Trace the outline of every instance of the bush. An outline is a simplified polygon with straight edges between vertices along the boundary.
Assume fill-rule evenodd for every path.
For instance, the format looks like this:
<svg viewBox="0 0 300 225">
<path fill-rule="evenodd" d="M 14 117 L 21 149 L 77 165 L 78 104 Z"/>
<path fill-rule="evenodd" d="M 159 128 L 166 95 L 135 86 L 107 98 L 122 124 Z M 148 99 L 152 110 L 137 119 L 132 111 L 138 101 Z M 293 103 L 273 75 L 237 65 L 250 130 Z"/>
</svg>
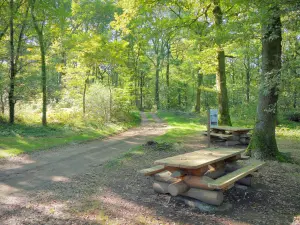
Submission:
<svg viewBox="0 0 300 225">
<path fill-rule="evenodd" d="M 130 111 L 131 109 L 129 95 L 115 88 L 110 88 L 106 87 L 101 84 L 94 84 L 89 87 L 86 100 L 86 116 L 91 119 L 95 120 L 101 123 L 103 122 L 118 121 L 124 121 L 128 120 Z"/>
<path fill-rule="evenodd" d="M 299 122 L 300 122 L 300 112 L 289 112 L 285 114 L 285 118 L 290 121 Z"/>
</svg>

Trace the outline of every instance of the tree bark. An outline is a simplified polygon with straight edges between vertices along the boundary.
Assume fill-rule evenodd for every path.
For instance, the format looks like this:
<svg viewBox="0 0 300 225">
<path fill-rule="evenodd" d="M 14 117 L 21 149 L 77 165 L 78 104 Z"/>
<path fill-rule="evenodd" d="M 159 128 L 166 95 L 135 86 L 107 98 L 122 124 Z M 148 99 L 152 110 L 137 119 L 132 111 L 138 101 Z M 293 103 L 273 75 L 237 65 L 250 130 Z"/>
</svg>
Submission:
<svg viewBox="0 0 300 225">
<path fill-rule="evenodd" d="M 247 152 L 250 155 L 260 159 L 276 159 L 279 155 L 275 135 L 276 111 L 279 91 L 278 89 L 280 81 L 281 60 L 282 48 L 281 43 L 282 39 L 280 15 L 279 7 L 273 7 L 268 8 L 268 17 L 262 21 L 262 65 L 261 84 L 259 92 L 259 97 L 257 111 L 257 119 L 252 138 L 249 145 Z"/>
<path fill-rule="evenodd" d="M 40 49 L 41 55 L 41 61 L 42 79 L 42 97 L 43 101 L 42 106 L 42 122 L 43 126 L 46 126 L 47 124 L 47 85 L 46 68 L 45 52 L 44 39 L 42 32 L 40 36 L 39 34 Z"/>
<path fill-rule="evenodd" d="M 219 0 L 215 0 L 213 1 L 215 6 L 213 10 L 217 32 L 218 37 L 217 38 L 217 43 L 218 47 L 217 52 L 217 61 L 218 63 L 216 75 L 216 80 L 218 92 L 218 97 L 219 119 L 219 125 L 226 125 L 231 126 L 231 121 L 229 113 L 228 99 L 226 82 L 225 63 L 225 54 L 223 49 L 221 45 L 220 37 L 219 36 L 221 32 L 225 32 L 221 30 L 221 29 L 223 17 L 223 13 L 220 7 L 220 2 Z"/>
<path fill-rule="evenodd" d="M 14 41 L 14 24 L 13 20 L 14 2 L 13 0 L 10 0 L 10 19 L 9 23 L 10 31 L 10 86 L 8 98 L 9 100 L 9 122 L 10 124 L 14 124 L 15 108 L 15 99 L 14 95 L 15 81 L 15 71 L 16 73 L 15 66 L 15 60 Z"/>
<path fill-rule="evenodd" d="M 226 82 L 225 65 L 225 54 L 223 49 L 218 49 L 217 54 L 218 64 L 216 77 L 217 79 L 218 98 L 219 118 L 219 125 L 225 125 L 232 126 L 231 121 L 229 113 L 228 97 L 227 90 Z"/>
<path fill-rule="evenodd" d="M 195 112 L 199 113 L 200 111 L 201 103 L 200 105 L 201 101 L 201 87 L 203 80 L 203 76 L 200 72 L 200 71 L 199 69 L 197 76 L 197 88 L 196 101 Z"/>
</svg>

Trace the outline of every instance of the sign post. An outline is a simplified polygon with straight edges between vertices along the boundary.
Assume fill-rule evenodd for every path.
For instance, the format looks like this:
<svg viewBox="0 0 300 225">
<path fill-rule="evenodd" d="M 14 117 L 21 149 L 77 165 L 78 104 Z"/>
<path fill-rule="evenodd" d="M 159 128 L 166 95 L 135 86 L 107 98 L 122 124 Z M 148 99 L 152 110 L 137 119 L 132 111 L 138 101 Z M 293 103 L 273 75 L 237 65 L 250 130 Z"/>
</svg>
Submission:
<svg viewBox="0 0 300 225">
<path fill-rule="evenodd" d="M 218 126 L 218 110 L 216 109 L 210 109 L 210 125 L 211 127 L 215 126 Z"/>
<path fill-rule="evenodd" d="M 207 130 L 208 144 L 208 149 L 210 146 L 210 141 L 211 143 L 210 136 L 210 123 L 211 125 L 210 118 L 210 109 L 208 109 L 207 112 L 208 117 Z"/>
<path fill-rule="evenodd" d="M 219 126 L 218 125 L 218 110 L 216 109 L 208 109 L 208 120 L 207 129 L 208 143 L 208 147 L 210 147 L 211 140 L 210 133 L 211 127 Z"/>
</svg>

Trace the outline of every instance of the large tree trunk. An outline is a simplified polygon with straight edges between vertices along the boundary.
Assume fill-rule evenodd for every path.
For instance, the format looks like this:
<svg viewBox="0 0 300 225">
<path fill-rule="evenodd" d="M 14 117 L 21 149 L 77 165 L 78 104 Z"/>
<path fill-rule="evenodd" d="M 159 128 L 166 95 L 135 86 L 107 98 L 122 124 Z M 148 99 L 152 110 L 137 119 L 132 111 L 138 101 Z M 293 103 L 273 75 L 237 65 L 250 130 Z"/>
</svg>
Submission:
<svg viewBox="0 0 300 225">
<path fill-rule="evenodd" d="M 200 110 L 201 104 L 200 105 L 201 101 L 201 87 L 203 80 L 203 76 L 200 72 L 200 71 L 199 69 L 197 76 L 197 90 L 196 99 L 195 112 L 198 112 L 199 114 Z"/>
<path fill-rule="evenodd" d="M 225 64 L 225 54 L 223 49 L 218 49 L 217 55 L 218 61 L 217 73 L 216 76 L 217 80 L 218 98 L 219 118 L 219 125 L 226 125 L 231 126 L 231 121 L 229 113 L 228 97 L 226 83 Z"/>
<path fill-rule="evenodd" d="M 268 9 L 268 18 L 263 19 L 262 30 L 262 65 L 261 84 L 259 92 L 259 98 L 257 112 L 257 120 L 251 141 L 247 151 L 247 153 L 256 158 L 263 159 L 275 159 L 279 154 L 276 141 L 275 134 L 276 113 L 277 109 L 278 93 L 279 92 L 278 88 L 280 80 L 281 59 L 282 49 L 281 42 L 282 40 L 280 14 L 278 7 L 273 7 Z"/>
<path fill-rule="evenodd" d="M 14 5 L 14 1 L 12 0 L 10 0 L 10 20 L 9 24 L 10 30 L 10 83 L 9 88 L 10 86 L 9 93 L 9 97 L 8 95 L 9 103 L 9 120 L 10 124 L 13 124 L 14 123 L 15 111 L 15 99 L 14 95 L 15 81 L 15 71 L 16 73 L 15 66 L 15 62 L 14 43 L 14 28 L 13 17 Z"/>
<path fill-rule="evenodd" d="M 223 15 L 222 11 L 220 7 L 220 1 L 218 0 L 214 0 L 214 4 L 215 6 L 213 10 L 213 12 L 215 20 L 215 24 L 218 32 L 217 41 L 218 48 L 217 53 L 217 63 L 216 80 L 218 92 L 218 97 L 219 119 L 219 125 L 226 125 L 231 126 L 231 121 L 229 113 L 228 99 L 226 82 L 225 63 L 225 54 L 221 44 L 220 36 L 222 31 L 221 29 L 223 17 Z"/>
</svg>

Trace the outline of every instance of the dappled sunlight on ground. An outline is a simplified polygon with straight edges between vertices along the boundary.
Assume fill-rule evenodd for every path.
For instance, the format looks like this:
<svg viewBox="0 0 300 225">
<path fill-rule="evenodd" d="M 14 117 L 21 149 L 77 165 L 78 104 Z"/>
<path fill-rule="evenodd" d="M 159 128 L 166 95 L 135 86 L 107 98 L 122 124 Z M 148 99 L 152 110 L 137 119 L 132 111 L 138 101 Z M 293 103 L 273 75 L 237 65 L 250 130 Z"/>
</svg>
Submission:
<svg viewBox="0 0 300 225">
<path fill-rule="evenodd" d="M 51 179 L 52 181 L 57 182 L 70 182 L 71 181 L 70 178 L 69 178 L 62 176 L 52 176 Z"/>
</svg>

